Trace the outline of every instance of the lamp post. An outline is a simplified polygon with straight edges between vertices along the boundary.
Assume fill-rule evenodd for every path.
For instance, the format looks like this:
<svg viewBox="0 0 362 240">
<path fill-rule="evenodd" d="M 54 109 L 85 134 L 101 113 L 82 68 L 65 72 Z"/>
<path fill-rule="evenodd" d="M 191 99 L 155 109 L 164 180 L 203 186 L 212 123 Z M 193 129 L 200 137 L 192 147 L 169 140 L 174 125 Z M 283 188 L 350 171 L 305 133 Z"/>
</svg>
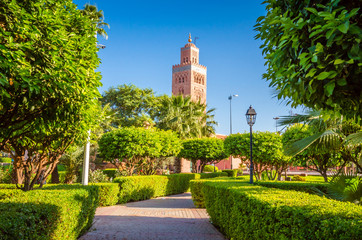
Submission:
<svg viewBox="0 0 362 240">
<path fill-rule="evenodd" d="M 230 99 L 230 136 L 232 133 L 232 108 L 231 101 L 233 97 L 238 97 L 238 95 L 236 94 L 232 95 L 231 94 L 228 98 L 229 101 Z M 233 165 L 232 163 L 233 159 L 231 155 L 230 157 L 231 167 L 231 169 L 233 169 Z"/>
<path fill-rule="evenodd" d="M 247 122 L 250 127 L 250 184 L 253 184 L 253 171 L 254 167 L 252 159 L 252 127 L 255 123 L 256 119 L 256 115 L 257 115 L 254 109 L 250 106 L 246 113 L 246 116 Z"/>
<path fill-rule="evenodd" d="M 272 118 L 275 120 L 276 120 L 276 132 L 278 132 L 277 128 L 278 120 L 281 118 L 277 117 Z"/>
</svg>

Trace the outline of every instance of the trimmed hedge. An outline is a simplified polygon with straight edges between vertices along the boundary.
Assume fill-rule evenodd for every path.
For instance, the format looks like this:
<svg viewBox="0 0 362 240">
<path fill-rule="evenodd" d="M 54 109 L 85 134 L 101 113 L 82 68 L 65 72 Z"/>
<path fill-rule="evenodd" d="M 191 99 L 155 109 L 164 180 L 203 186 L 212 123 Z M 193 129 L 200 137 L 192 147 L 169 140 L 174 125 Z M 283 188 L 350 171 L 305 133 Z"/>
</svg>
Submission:
<svg viewBox="0 0 362 240">
<path fill-rule="evenodd" d="M 288 190 L 292 190 L 309 193 L 312 194 L 318 194 L 319 192 L 326 193 L 327 193 L 329 183 L 322 182 L 318 183 L 306 182 L 290 182 L 286 181 L 282 182 L 267 182 L 259 181 L 254 184 L 266 187 L 282 189 Z"/>
<path fill-rule="evenodd" d="M 214 166 L 212 165 L 205 165 L 203 171 L 203 173 L 210 172 L 214 172 Z M 218 167 L 215 166 L 215 170 L 218 171 Z"/>
<path fill-rule="evenodd" d="M 215 181 L 200 181 L 202 191 L 207 211 L 210 216 L 213 223 L 230 239 L 339 239 L 358 240 L 362 235 L 362 207 L 348 202 L 341 202 L 324 198 L 318 196 L 296 191 L 262 187 L 257 185 L 251 185 L 241 181 L 237 182 Z"/>
<path fill-rule="evenodd" d="M 63 189 L 51 187 L 25 192 L 15 189 L 0 189 L 0 235 L 1 239 L 75 239 L 86 231 L 91 226 L 98 203 L 98 187 L 92 186 L 75 186 L 63 188 Z"/>
<path fill-rule="evenodd" d="M 226 173 L 215 172 L 217 173 L 185 174 L 159 175 L 136 176 L 126 177 L 119 177 L 114 179 L 114 183 L 119 183 L 120 190 L 118 203 L 125 203 L 131 201 L 137 201 L 149 199 L 155 197 L 163 196 L 181 193 L 189 191 L 190 183 L 191 180 L 196 179 L 213 178 L 217 177 L 226 176 Z"/>
<path fill-rule="evenodd" d="M 245 182 L 245 180 L 243 179 L 236 179 L 230 180 L 230 178 L 216 178 L 218 179 L 214 179 L 210 180 L 211 179 L 206 179 L 194 180 L 190 181 L 190 189 L 192 194 L 192 198 L 194 205 L 198 208 L 205 208 L 205 204 L 203 190 L 202 192 L 203 185 L 205 181 L 212 182 L 238 182 Z"/>
<path fill-rule="evenodd" d="M 119 186 L 119 184 L 115 183 L 93 183 L 95 184 L 90 184 L 96 186 L 99 188 L 99 206 L 109 206 L 116 205 L 118 201 L 118 195 L 120 191 Z"/>
<path fill-rule="evenodd" d="M 243 172 L 239 169 L 232 169 L 234 170 L 228 169 L 223 170 L 221 171 L 224 172 L 228 174 L 228 177 L 237 177 L 238 172 L 239 173 L 241 173 Z"/>
<path fill-rule="evenodd" d="M 118 170 L 116 169 L 106 169 L 102 170 L 104 174 L 106 174 L 109 178 L 113 178 L 114 179 L 116 174 Z"/>
</svg>

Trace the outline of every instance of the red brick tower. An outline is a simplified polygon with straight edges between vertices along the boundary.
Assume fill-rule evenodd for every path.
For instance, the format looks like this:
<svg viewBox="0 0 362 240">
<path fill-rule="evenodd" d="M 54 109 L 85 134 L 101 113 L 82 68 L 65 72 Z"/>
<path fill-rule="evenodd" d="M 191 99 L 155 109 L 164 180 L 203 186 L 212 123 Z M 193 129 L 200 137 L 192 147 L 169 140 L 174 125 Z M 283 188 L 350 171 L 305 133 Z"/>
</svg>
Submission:
<svg viewBox="0 0 362 240">
<path fill-rule="evenodd" d="M 199 49 L 192 43 L 191 34 L 189 34 L 188 42 L 181 50 L 181 58 L 180 64 L 174 65 L 172 67 L 172 95 L 178 95 L 191 96 L 192 101 L 199 101 L 204 104 L 206 104 L 206 83 L 207 85 L 206 76 L 207 68 L 204 66 L 199 64 Z"/>
</svg>

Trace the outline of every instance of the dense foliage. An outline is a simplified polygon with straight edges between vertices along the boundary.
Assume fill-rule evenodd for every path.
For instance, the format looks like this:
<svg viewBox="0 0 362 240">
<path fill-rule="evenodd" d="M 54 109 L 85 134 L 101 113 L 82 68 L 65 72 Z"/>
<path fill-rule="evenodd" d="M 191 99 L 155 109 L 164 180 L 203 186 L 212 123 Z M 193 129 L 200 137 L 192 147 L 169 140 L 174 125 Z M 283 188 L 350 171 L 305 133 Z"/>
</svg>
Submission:
<svg viewBox="0 0 362 240">
<path fill-rule="evenodd" d="M 259 33 L 255 36 L 263 41 L 261 47 L 265 56 L 267 68 L 264 78 L 270 82 L 270 86 L 276 89 L 279 99 L 286 99 L 293 106 L 304 105 L 313 109 L 324 110 L 343 115 L 349 119 L 353 118 L 362 119 L 362 88 L 361 81 L 362 67 L 361 49 L 362 29 L 360 18 L 360 1 L 338 0 L 324 0 L 302 1 L 287 0 L 285 1 L 265 0 L 267 14 L 258 18 L 255 28 Z"/>
<path fill-rule="evenodd" d="M 207 211 L 210 216 L 212 222 L 230 239 L 306 239 L 306 235 L 310 239 L 360 239 L 362 232 L 362 228 L 360 223 L 362 219 L 362 207 L 351 203 L 340 202 L 301 192 L 263 187 L 235 181 L 229 182 L 215 180 L 202 182 L 201 190 L 204 200 Z"/>
<path fill-rule="evenodd" d="M 0 189 L 0 238 L 5 240 L 9 239 L 75 239 L 88 230 L 92 223 L 96 208 L 98 205 L 98 188 L 91 186 L 71 186 L 65 189 L 63 185 L 62 188 L 54 189 L 46 188 L 43 190 L 37 190 L 26 192 L 14 189 Z"/>
<path fill-rule="evenodd" d="M 100 85 L 100 74 L 94 71 L 98 66 L 99 62 L 94 34 L 96 27 L 90 18 L 86 16 L 69 0 L 56 0 L 14 1 L 6 0 L 0 2 L 0 56 L 1 60 L 0 74 L 0 149 L 13 154 L 15 178 L 23 190 L 30 190 L 39 178 L 44 179 L 53 171 L 59 158 L 71 143 L 85 138 L 89 129 L 93 124 L 92 110 L 99 93 L 97 89 Z"/>
<path fill-rule="evenodd" d="M 198 137 L 208 137 L 216 132 L 214 128 L 217 124 L 214 120 L 214 113 L 215 109 L 211 109 L 207 110 L 207 106 L 198 102 L 193 102 L 189 96 L 185 97 L 181 95 L 176 96 L 166 97 L 160 98 L 160 105 L 158 110 L 155 115 L 154 115 L 157 127 L 166 130 L 171 130 L 177 133 L 181 139 L 186 139 Z"/>
<path fill-rule="evenodd" d="M 116 127 L 120 126 L 124 127 L 131 126 L 141 127 L 144 126 L 145 122 L 152 124 L 154 123 L 151 117 L 158 105 L 158 97 L 156 97 L 152 89 L 147 88 L 145 89 L 141 89 L 132 84 L 130 85 L 124 84 L 116 87 L 112 87 L 107 91 L 104 92 L 102 100 L 103 105 L 109 104 L 111 108 L 116 114 L 116 118 L 112 124 Z"/>
<path fill-rule="evenodd" d="M 260 180 L 262 172 L 270 170 L 274 168 L 279 172 L 279 175 L 281 175 L 281 170 L 288 166 L 289 162 L 289 158 L 285 157 L 282 148 L 281 136 L 278 134 L 270 132 L 254 132 L 253 135 L 253 152 L 254 172 L 258 180 Z M 243 156 L 250 160 L 250 134 L 246 133 L 240 134 L 231 134 L 226 138 L 224 143 L 226 152 L 231 155 L 235 157 L 241 157 Z M 275 175 L 270 178 L 275 178 Z"/>
<path fill-rule="evenodd" d="M 223 159 L 227 158 L 224 148 L 224 140 L 213 137 L 209 138 L 199 138 L 184 140 L 182 143 L 182 148 L 178 156 L 186 159 L 191 160 L 192 164 L 193 172 L 199 173 L 203 172 L 203 168 L 207 163 L 212 162 L 216 163 Z"/>
<path fill-rule="evenodd" d="M 361 161 L 362 151 L 362 147 L 361 143 L 351 143 L 349 140 L 350 137 L 358 135 L 361 131 L 362 127 L 358 124 L 350 120 L 346 120 L 343 118 L 335 118 L 324 119 L 322 115 L 317 111 L 311 111 L 304 115 L 300 115 L 282 118 L 282 123 L 285 124 L 299 122 L 304 122 L 304 125 L 300 124 L 296 124 L 288 128 L 283 135 L 283 140 L 285 152 L 293 157 L 298 165 L 305 166 L 320 173 L 327 182 L 327 171 L 332 167 L 340 166 L 339 172 L 343 170 L 343 167 L 353 163 L 357 167 L 357 171 L 362 171 L 362 165 Z"/>
<path fill-rule="evenodd" d="M 136 167 L 140 167 L 150 172 L 147 173 L 154 173 L 158 165 L 153 163 L 159 158 L 177 155 L 181 148 L 181 144 L 176 134 L 175 134 L 170 131 L 166 131 L 154 129 L 147 129 L 141 128 L 129 127 L 127 128 L 123 128 L 108 132 L 103 135 L 99 142 L 99 147 L 103 157 L 114 164 L 120 171 L 124 167 L 127 171 L 129 175 L 132 175 Z"/>
</svg>

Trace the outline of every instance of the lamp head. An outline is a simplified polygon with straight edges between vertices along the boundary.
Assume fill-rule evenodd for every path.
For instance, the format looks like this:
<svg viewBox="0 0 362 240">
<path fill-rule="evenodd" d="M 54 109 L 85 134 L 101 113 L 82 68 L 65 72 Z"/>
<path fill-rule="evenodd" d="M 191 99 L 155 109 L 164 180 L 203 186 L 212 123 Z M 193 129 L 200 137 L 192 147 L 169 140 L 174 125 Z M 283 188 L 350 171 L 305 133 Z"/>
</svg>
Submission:
<svg viewBox="0 0 362 240">
<path fill-rule="evenodd" d="M 246 113 L 246 117 L 248 125 L 253 126 L 255 124 L 256 118 L 257 113 L 256 112 L 252 107 L 253 106 L 250 106 Z"/>
</svg>

